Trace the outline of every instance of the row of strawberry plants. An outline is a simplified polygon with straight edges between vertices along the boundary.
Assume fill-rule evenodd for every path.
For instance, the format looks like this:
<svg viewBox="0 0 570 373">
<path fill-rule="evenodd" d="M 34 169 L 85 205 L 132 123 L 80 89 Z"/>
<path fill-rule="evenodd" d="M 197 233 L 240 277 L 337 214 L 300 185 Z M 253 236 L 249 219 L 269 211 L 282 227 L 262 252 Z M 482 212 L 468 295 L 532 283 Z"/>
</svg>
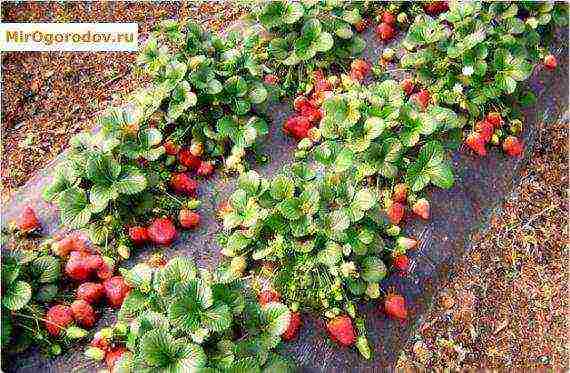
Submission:
<svg viewBox="0 0 570 373">
<path fill-rule="evenodd" d="M 63 223 L 74 228 L 89 228 L 89 237 L 109 254 L 128 258 L 131 247 L 150 243 L 166 246 L 172 244 L 178 233 L 172 218 L 178 210 L 178 226 L 193 229 L 199 222 L 196 180 L 192 177 L 206 177 L 213 172 L 213 164 L 229 153 L 224 169 L 240 172 L 239 187 L 221 213 L 226 231 L 221 240 L 225 254 L 233 258 L 226 266 L 232 276 L 244 275 L 247 269 L 272 280 L 274 289 L 260 292 L 261 299 L 285 301 L 294 312 L 287 319 L 289 327 L 282 339 L 293 339 L 301 323 L 299 310 L 317 310 L 329 317 L 328 329 L 332 339 L 342 345 L 356 344 L 363 356 L 370 357 L 363 318 L 354 311 L 357 301 L 381 298 L 380 284 L 390 268 L 407 269 L 406 251 L 418 243 L 400 234 L 407 203 L 414 214 L 428 219 L 430 207 L 421 190 L 430 183 L 442 187 L 452 186 L 453 176 L 444 152 L 452 147 L 463 126 L 481 114 L 440 98 L 449 97 L 433 79 L 426 81 L 424 71 L 440 71 L 432 66 L 436 59 L 426 62 L 417 78 L 399 83 L 386 78 L 367 88 L 359 84 L 371 69 L 364 61 L 354 61 L 349 75 L 327 77 L 317 69 L 342 69 L 351 53 L 360 52 L 362 43 L 352 30 L 362 30 L 364 7 L 323 2 L 288 3 L 280 2 L 263 5 L 251 16 L 267 29 L 252 27 L 244 36 L 232 32 L 224 39 L 201 32 L 195 25 L 165 20 L 150 38 L 139 59 L 144 71 L 152 73 L 153 85 L 135 94 L 131 104 L 100 117 L 100 131 L 75 137 L 69 156 L 57 170 L 54 182 L 44 195 L 60 205 Z M 293 89 L 311 93 L 295 101 L 296 116 L 285 122 L 284 130 L 301 141 L 296 156 L 299 161 L 270 181 L 245 168 L 244 154 L 268 128 L 261 114 L 269 98 L 287 94 Z M 490 13 L 498 20 L 508 18 L 486 4 L 482 7 L 453 3 L 448 7 L 426 5 L 426 13 L 444 13 L 437 18 L 426 17 L 416 5 L 386 6 L 398 16 L 388 11 L 378 12 L 377 36 L 385 42 L 393 37 L 397 27 L 404 28 L 409 14 L 418 14 L 403 44 L 409 48 L 441 51 L 444 39 L 410 46 L 408 41 L 432 35 L 442 24 L 452 30 L 467 30 Z M 395 318 L 406 319 L 404 297 L 391 293 L 384 298 L 382 309 Z M 508 106 L 502 106 L 501 113 L 490 115 L 475 130 L 492 140 Z M 139 368 L 170 363 L 146 359 L 133 343 L 129 345 Z M 157 339 L 171 341 L 197 336 L 183 329 Z M 102 351 L 112 357 L 124 352 L 119 342 L 117 349 Z M 552 22 L 541 19 L 540 33 L 549 31 Z M 536 8 L 541 17 L 560 10 Z M 383 53 L 383 62 L 393 59 L 395 53 Z M 496 47 L 494 38 L 484 42 L 489 49 Z M 530 17 L 523 10 L 510 18 Z M 311 71 L 315 77 L 311 82 L 305 78 Z M 101 351 L 91 350 L 90 354 L 101 357 Z M 193 364 L 190 356 L 180 364 Z M 479 40 L 470 49 L 482 47 Z M 520 57 L 520 45 L 513 47 Z M 552 66 L 551 56 L 544 63 Z"/>
</svg>

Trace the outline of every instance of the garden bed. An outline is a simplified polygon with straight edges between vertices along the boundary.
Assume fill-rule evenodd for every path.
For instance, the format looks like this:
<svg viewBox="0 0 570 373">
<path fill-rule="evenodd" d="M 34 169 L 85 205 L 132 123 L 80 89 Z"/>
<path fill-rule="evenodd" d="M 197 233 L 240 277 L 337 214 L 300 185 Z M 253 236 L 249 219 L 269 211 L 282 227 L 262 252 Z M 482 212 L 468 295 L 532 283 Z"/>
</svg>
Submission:
<svg viewBox="0 0 570 373">
<path fill-rule="evenodd" d="M 453 154 L 452 161 L 456 176 L 456 185 L 448 190 L 430 190 L 428 194 L 431 202 L 431 220 L 426 223 L 415 220 L 407 225 L 408 235 L 419 238 L 420 246 L 410 254 L 411 262 L 410 272 L 405 278 L 394 274 L 382 283 L 382 288 L 395 290 L 407 298 L 411 316 L 405 325 L 390 320 L 384 315 L 379 313 L 374 302 L 363 307 L 362 312 L 367 315 L 368 336 L 376 352 L 372 361 L 362 360 L 355 351 L 338 349 L 327 340 L 325 329 L 319 319 L 307 317 L 298 341 L 285 345 L 285 351 L 306 371 L 344 371 L 348 369 L 372 370 L 392 367 L 400 351 L 409 341 L 409 336 L 428 307 L 434 294 L 446 279 L 447 269 L 461 258 L 470 248 L 465 239 L 473 232 L 486 226 L 489 214 L 510 191 L 518 178 L 521 165 L 526 158 L 508 158 L 498 151 L 493 151 L 485 158 L 474 157 L 464 146 Z M 201 186 L 199 197 L 203 202 L 201 210 L 203 220 L 200 229 L 184 234 L 176 244 L 164 250 L 166 256 L 185 255 L 194 258 L 200 265 L 215 266 L 220 256 L 215 236 L 219 230 L 219 223 L 213 218 L 220 202 L 226 199 L 235 187 L 235 180 L 217 174 Z M 536 73 L 529 83 L 539 98 L 537 106 L 525 112 L 526 122 L 523 136 L 528 149 L 525 154 L 529 155 L 535 140 L 534 133 L 539 123 L 555 121 L 566 106 L 568 81 L 567 70 L 568 51 L 562 34 L 558 41 L 562 47 L 557 55 L 561 65 L 556 75 Z M 16 192 L 4 209 L 4 222 L 17 217 L 24 205 L 32 204 L 39 215 L 45 233 L 51 235 L 61 229 L 58 213 L 55 207 L 43 201 L 39 190 L 50 181 L 50 174 L 57 160 Z M 274 175 L 282 166 L 291 162 L 296 143 L 285 136 L 279 125 L 272 125 L 263 150 L 270 157 L 267 165 L 255 169 L 261 174 L 267 176 Z M 74 351 L 48 362 L 35 354 L 27 358 L 20 358 L 18 371 L 64 371 L 86 366 L 78 351 Z M 273 124 L 281 124 L 291 113 L 288 102 L 270 106 L 269 118 Z M 363 56 L 371 62 L 376 62 L 382 47 L 369 31 L 364 36 L 368 44 Z M 128 266 L 148 256 L 149 252 L 140 251 L 124 265 Z M 98 325 L 108 325 L 114 316 L 108 310 Z"/>
</svg>

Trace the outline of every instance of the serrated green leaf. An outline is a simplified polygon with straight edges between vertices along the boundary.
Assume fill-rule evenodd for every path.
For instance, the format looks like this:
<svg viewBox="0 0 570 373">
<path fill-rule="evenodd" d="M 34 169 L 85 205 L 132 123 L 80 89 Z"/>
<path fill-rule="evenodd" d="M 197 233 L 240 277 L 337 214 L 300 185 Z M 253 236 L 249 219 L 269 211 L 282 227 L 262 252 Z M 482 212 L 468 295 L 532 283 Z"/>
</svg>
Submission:
<svg viewBox="0 0 570 373">
<path fill-rule="evenodd" d="M 2 305 L 12 311 L 16 311 L 22 308 L 30 301 L 32 293 L 31 286 L 27 282 L 23 281 L 16 281 L 11 284 L 5 291 L 2 297 Z"/>
</svg>

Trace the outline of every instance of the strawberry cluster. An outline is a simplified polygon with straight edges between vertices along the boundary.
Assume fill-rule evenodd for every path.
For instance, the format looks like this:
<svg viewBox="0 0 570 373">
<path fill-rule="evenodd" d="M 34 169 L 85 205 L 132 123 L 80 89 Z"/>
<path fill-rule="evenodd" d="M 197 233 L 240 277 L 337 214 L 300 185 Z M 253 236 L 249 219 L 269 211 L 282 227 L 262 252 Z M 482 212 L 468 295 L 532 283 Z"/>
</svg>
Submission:
<svg viewBox="0 0 570 373">
<path fill-rule="evenodd" d="M 47 312 L 45 319 L 45 326 L 49 334 L 55 337 L 59 336 L 65 329 L 74 324 L 87 329 L 92 328 L 97 320 L 97 315 L 93 306 L 100 304 L 106 299 L 108 305 L 118 309 L 131 289 L 121 276 L 113 276 L 114 270 L 114 263 L 112 259 L 102 256 L 90 248 L 85 237 L 78 233 L 72 233 L 56 241 L 52 244 L 51 248 L 54 253 L 65 261 L 65 275 L 74 282 L 79 284 L 76 290 L 76 299 L 69 305 L 60 304 L 52 306 Z"/>
<path fill-rule="evenodd" d="M 384 42 L 388 42 L 395 37 L 397 30 L 395 25 L 396 21 L 396 17 L 391 13 L 385 10 L 380 16 L 380 22 L 377 27 L 375 31 L 378 38 L 379 39 Z"/>
<path fill-rule="evenodd" d="M 325 99 L 331 95 L 333 87 L 331 83 L 326 79 L 321 71 L 315 71 L 314 76 L 314 85 L 310 98 L 305 96 L 298 96 L 294 101 L 294 105 L 295 114 L 287 118 L 283 126 L 284 132 L 299 141 L 304 138 L 310 137 L 310 132 L 312 128 L 316 126 L 322 117 L 322 111 L 320 107 Z"/>
<path fill-rule="evenodd" d="M 486 156 L 487 152 L 486 145 L 491 142 L 495 143 L 499 143 L 499 135 L 504 122 L 500 114 L 495 112 L 492 112 L 487 114 L 485 118 L 475 124 L 474 129 L 465 139 L 465 144 L 479 156 Z M 522 155 L 524 148 L 522 141 L 515 136 L 509 135 L 503 139 L 502 147 L 505 153 L 514 157 Z"/>
<path fill-rule="evenodd" d="M 113 372 L 116 362 L 121 358 L 124 353 L 129 351 L 121 344 L 114 342 L 114 334 L 116 333 L 113 328 L 106 327 L 96 332 L 90 344 L 90 347 L 86 350 L 85 354 L 89 357 L 95 360 L 100 360 L 104 359 L 110 372 Z"/>
<path fill-rule="evenodd" d="M 430 2 L 424 3 L 423 8 L 426 13 L 433 16 L 436 16 L 449 10 L 449 6 L 447 1 L 434 1 Z"/>
</svg>

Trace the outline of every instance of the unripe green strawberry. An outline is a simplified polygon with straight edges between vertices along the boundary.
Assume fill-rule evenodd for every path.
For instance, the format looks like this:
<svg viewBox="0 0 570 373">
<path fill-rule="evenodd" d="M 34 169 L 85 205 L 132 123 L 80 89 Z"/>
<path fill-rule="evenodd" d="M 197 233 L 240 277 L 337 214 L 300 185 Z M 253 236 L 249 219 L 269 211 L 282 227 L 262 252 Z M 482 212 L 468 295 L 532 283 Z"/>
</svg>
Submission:
<svg viewBox="0 0 570 373">
<path fill-rule="evenodd" d="M 85 337 L 88 333 L 87 331 L 79 327 L 73 326 L 71 326 L 66 329 L 66 337 L 70 338 L 71 339 L 80 339 Z"/>
<path fill-rule="evenodd" d="M 368 341 L 366 337 L 361 335 L 362 336 L 358 336 L 356 343 L 356 346 L 361 355 L 367 360 L 371 358 L 371 350 Z"/>
<path fill-rule="evenodd" d="M 402 12 L 398 14 L 396 19 L 398 23 L 403 25 L 408 23 L 408 15 L 404 12 Z"/>
<path fill-rule="evenodd" d="M 395 225 L 391 225 L 387 227 L 385 231 L 387 235 L 394 237 L 399 235 L 401 230 L 401 229 L 399 226 Z"/>
<path fill-rule="evenodd" d="M 84 355 L 89 358 L 96 361 L 100 361 L 104 359 L 105 355 L 105 351 L 99 348 L 95 347 L 88 347 L 85 352 Z"/>
<path fill-rule="evenodd" d="M 130 257 L 130 248 L 127 246 L 123 244 L 122 244 L 118 246 L 117 251 L 119 255 L 121 258 L 126 260 L 127 259 Z"/>
<path fill-rule="evenodd" d="M 232 273 L 239 277 L 241 277 L 244 273 L 247 267 L 247 262 L 245 257 L 243 256 L 233 257 L 230 263 L 230 269 Z"/>
<path fill-rule="evenodd" d="M 395 56 L 395 52 L 394 49 L 390 48 L 385 48 L 382 53 L 382 58 L 387 61 L 392 61 Z"/>
</svg>

